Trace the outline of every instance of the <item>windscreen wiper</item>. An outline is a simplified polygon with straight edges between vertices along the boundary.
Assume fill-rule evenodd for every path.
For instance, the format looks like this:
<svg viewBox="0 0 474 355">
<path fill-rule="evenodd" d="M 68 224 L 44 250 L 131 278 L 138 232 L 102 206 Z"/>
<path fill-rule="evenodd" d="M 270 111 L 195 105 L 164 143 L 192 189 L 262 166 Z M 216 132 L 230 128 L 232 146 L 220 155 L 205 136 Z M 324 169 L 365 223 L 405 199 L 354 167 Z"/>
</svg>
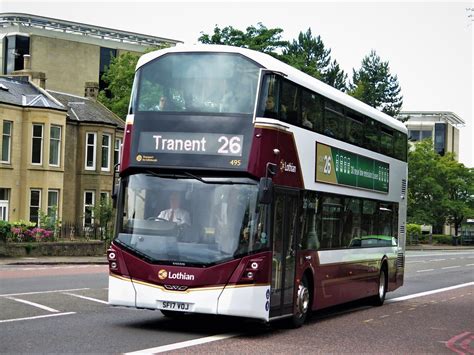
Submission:
<svg viewBox="0 0 474 355">
<path fill-rule="evenodd" d="M 194 175 L 188 172 L 184 172 L 185 175 L 189 177 L 193 178 L 203 183 L 208 184 L 230 185 L 253 185 L 250 183 L 244 182 L 224 181 L 210 181 L 206 180 L 201 177 Z"/>
</svg>

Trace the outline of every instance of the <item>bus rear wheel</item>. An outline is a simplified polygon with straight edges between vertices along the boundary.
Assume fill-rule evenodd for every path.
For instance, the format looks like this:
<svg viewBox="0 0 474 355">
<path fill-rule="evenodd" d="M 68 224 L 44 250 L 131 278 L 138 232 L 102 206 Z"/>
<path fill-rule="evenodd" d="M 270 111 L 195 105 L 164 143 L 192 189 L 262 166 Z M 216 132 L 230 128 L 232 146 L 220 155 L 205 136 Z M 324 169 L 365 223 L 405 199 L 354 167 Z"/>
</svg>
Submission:
<svg viewBox="0 0 474 355">
<path fill-rule="evenodd" d="M 386 264 L 384 264 L 381 269 L 379 277 L 378 290 L 377 294 L 372 298 L 372 304 L 376 306 L 380 306 L 384 303 L 386 295 L 387 289 L 387 269 L 385 265 Z"/>
<path fill-rule="evenodd" d="M 306 275 L 305 274 L 299 283 L 296 298 L 296 313 L 292 316 L 290 325 L 294 328 L 298 328 L 302 326 L 307 318 L 310 311 L 311 292 L 309 288 L 309 283 Z"/>
</svg>

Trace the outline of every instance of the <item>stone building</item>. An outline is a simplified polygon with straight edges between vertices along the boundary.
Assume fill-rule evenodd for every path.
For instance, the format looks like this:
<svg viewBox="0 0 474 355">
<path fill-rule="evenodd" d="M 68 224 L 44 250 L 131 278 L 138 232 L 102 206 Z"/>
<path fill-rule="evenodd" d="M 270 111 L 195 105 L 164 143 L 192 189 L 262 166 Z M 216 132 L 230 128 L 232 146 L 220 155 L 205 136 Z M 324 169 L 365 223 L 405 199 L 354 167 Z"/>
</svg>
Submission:
<svg viewBox="0 0 474 355">
<path fill-rule="evenodd" d="M 0 160 L 0 219 L 13 221 L 22 220 L 38 221 L 39 210 L 51 212 L 56 207 L 61 217 L 63 208 L 63 198 L 65 183 L 65 154 L 66 108 L 44 90 L 28 81 L 27 77 L 20 77 L 12 78 L 0 77 L 0 127 L 1 131 Z"/>
<path fill-rule="evenodd" d="M 95 100 L 98 88 L 93 84 L 85 89 L 90 97 L 83 97 L 47 90 L 51 95 L 67 108 L 67 121 L 65 139 L 67 143 L 65 155 L 63 221 L 76 223 L 81 222 L 86 225 L 91 224 L 92 220 L 91 209 L 101 198 L 109 198 L 112 192 L 114 167 L 120 160 L 120 155 L 123 138 L 124 122 L 113 113 Z"/>
</svg>

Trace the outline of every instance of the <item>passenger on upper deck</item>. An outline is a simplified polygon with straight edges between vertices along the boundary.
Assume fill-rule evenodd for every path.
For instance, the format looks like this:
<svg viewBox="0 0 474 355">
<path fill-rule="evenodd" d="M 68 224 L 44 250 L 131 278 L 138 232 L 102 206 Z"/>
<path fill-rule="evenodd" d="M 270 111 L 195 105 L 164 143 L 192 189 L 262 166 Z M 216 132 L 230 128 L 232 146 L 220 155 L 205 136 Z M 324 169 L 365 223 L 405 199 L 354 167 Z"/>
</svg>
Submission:
<svg viewBox="0 0 474 355">
<path fill-rule="evenodd" d="M 277 114 L 274 97 L 269 95 L 266 100 L 266 103 L 264 113 L 264 117 L 273 118 L 277 118 Z"/>
</svg>

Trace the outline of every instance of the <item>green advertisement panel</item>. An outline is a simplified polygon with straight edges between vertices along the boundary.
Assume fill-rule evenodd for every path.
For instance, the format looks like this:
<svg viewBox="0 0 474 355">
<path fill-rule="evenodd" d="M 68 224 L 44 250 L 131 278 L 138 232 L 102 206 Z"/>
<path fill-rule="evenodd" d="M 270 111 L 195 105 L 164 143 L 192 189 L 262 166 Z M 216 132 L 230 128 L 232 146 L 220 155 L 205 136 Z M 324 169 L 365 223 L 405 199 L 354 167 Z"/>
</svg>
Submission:
<svg viewBox="0 0 474 355">
<path fill-rule="evenodd" d="M 341 185 L 349 186 L 381 192 L 388 193 L 389 189 L 389 164 L 344 150 L 318 143 L 316 145 L 316 182 L 320 182 Z"/>
</svg>

